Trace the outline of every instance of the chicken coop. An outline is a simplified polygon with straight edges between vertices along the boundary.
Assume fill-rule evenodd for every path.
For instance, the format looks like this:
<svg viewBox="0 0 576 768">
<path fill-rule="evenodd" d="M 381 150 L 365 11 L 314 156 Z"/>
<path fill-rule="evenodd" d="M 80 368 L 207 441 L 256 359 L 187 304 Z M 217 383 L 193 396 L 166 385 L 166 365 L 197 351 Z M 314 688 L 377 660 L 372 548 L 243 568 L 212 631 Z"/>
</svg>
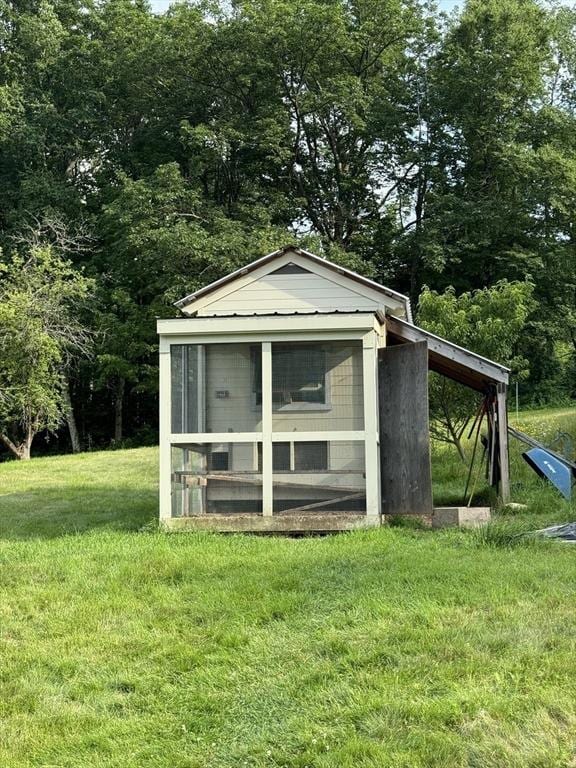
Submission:
<svg viewBox="0 0 576 768">
<path fill-rule="evenodd" d="M 427 373 L 436 345 L 444 343 L 413 326 L 408 298 L 303 250 L 290 246 L 268 255 L 179 301 L 180 318 L 157 321 L 160 340 L 160 518 L 165 527 L 210 529 L 228 531 L 278 531 L 343 530 L 380 524 L 386 500 L 382 482 L 394 462 L 408 461 L 408 471 L 417 474 L 399 494 L 403 504 L 418 508 L 431 506 L 429 447 L 427 441 Z M 390 344 L 421 352 L 385 362 L 387 372 L 398 369 L 398 376 L 382 376 L 383 353 Z M 385 420 L 399 436 L 382 465 L 381 443 L 387 432 L 379 427 L 384 407 L 389 413 Z M 479 376 L 502 385 L 507 376 L 504 368 L 478 357 L 487 370 Z M 457 367 L 453 349 L 439 350 L 435 355 Z M 426 431 L 421 450 L 414 435 Z M 409 414 L 410 424 L 399 423 L 402 414 Z M 407 467 L 395 465 L 402 477 Z M 393 397 L 405 404 L 396 409 Z M 425 337 L 412 338 L 416 331 Z"/>
</svg>

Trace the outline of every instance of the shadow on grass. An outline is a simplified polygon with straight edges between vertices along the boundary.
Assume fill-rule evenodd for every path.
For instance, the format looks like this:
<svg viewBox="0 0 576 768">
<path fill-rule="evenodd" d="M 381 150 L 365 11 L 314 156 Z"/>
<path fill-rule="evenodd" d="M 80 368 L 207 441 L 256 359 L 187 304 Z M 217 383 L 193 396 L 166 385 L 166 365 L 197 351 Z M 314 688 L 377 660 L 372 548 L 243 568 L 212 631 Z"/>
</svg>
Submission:
<svg viewBox="0 0 576 768">
<path fill-rule="evenodd" d="M 64 488 L 30 490 L 0 496 L 0 540 L 16 540 L 40 538 L 53 538 L 100 529 L 120 531 L 136 531 L 148 526 L 156 527 L 158 516 L 158 499 L 156 489 L 135 490 L 131 488 L 92 485 L 88 487 L 71 485 Z"/>
</svg>

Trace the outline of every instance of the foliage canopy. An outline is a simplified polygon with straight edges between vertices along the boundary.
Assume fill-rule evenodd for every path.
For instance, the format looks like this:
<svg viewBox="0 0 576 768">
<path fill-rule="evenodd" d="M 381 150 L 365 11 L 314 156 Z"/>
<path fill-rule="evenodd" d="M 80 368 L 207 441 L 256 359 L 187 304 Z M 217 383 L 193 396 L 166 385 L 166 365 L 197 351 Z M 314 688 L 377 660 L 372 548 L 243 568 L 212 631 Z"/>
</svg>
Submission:
<svg viewBox="0 0 576 768">
<path fill-rule="evenodd" d="M 573 214 L 576 197 L 576 12 L 566 5 L 543 5 L 535 0 L 469 0 L 450 17 L 414 0 L 242 0 L 238 2 L 176 3 L 164 14 L 154 14 L 145 2 L 126 0 L 28 0 L 22 4 L 0 0 L 0 241 L 6 262 L 22 256 L 21 235 L 36 221 L 55 220 L 90 234 L 89 247 L 69 254 L 74 266 L 94 278 L 99 310 L 92 323 L 99 332 L 94 355 L 70 371 L 71 394 L 85 446 L 152 439 L 157 413 L 155 316 L 171 316 L 171 301 L 272 249 L 293 240 L 410 295 L 415 304 L 424 284 L 440 294 L 452 285 L 455 296 L 533 276 L 534 304 L 514 354 L 530 361 L 520 389 L 527 403 L 572 397 L 576 353 L 576 261 Z M 499 349 L 490 345 L 482 352 L 498 358 Z"/>
</svg>

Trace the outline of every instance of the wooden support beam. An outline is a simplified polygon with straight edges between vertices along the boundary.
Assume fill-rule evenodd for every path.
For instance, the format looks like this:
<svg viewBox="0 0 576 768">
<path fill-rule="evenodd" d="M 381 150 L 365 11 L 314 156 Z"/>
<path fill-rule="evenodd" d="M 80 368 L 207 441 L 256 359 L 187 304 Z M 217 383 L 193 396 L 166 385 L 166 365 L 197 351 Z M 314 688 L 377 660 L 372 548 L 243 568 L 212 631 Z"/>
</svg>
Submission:
<svg viewBox="0 0 576 768">
<path fill-rule="evenodd" d="M 378 391 L 378 350 L 376 334 L 370 331 L 363 339 L 362 359 L 363 363 L 363 387 L 365 439 L 364 444 L 365 453 L 366 503 L 366 511 L 368 515 L 381 515 L 381 499 L 379 475 L 379 444 L 378 430 L 379 414 Z"/>
<path fill-rule="evenodd" d="M 267 517 L 273 515 L 273 460 L 272 437 L 273 426 L 272 417 L 273 408 L 272 395 L 272 346 L 270 342 L 262 342 L 261 362 L 262 368 L 261 374 L 262 380 L 262 491 L 262 514 Z"/>
<path fill-rule="evenodd" d="M 497 414 L 498 444 L 500 472 L 500 496 L 502 503 L 506 504 L 510 499 L 510 484 L 509 461 L 508 438 L 507 397 L 507 385 L 503 383 L 497 383 L 497 402 L 496 406 Z"/>
</svg>

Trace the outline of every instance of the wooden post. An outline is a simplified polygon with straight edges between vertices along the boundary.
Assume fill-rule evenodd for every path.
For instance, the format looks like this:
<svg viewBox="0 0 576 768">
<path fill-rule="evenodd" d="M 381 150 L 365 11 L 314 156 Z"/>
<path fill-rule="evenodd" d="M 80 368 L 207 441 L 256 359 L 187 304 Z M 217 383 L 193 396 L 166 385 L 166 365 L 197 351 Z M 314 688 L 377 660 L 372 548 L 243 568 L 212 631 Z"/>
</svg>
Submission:
<svg viewBox="0 0 576 768">
<path fill-rule="evenodd" d="M 170 436 L 172 427 L 171 422 L 171 364 L 170 345 L 161 337 L 160 342 L 159 367 L 159 441 L 160 463 L 159 470 L 160 474 L 159 481 L 159 492 L 160 522 L 168 520 L 172 517 L 171 488 L 171 447 Z"/>
<path fill-rule="evenodd" d="M 262 371 L 262 415 L 262 493 L 263 501 L 262 512 L 264 516 L 272 516 L 273 512 L 273 464 L 272 431 L 272 342 L 263 342 L 261 359 Z"/>
<path fill-rule="evenodd" d="M 508 440 L 507 396 L 507 385 L 503 383 L 497 383 L 497 416 L 498 442 L 500 473 L 500 496 L 502 503 L 507 504 L 510 499 L 510 486 L 509 463 Z"/>
<path fill-rule="evenodd" d="M 381 512 L 380 496 L 379 463 L 378 408 L 377 373 L 377 340 L 375 332 L 371 331 L 363 337 L 363 380 L 365 465 L 366 487 L 366 515 L 379 521 Z"/>
</svg>

